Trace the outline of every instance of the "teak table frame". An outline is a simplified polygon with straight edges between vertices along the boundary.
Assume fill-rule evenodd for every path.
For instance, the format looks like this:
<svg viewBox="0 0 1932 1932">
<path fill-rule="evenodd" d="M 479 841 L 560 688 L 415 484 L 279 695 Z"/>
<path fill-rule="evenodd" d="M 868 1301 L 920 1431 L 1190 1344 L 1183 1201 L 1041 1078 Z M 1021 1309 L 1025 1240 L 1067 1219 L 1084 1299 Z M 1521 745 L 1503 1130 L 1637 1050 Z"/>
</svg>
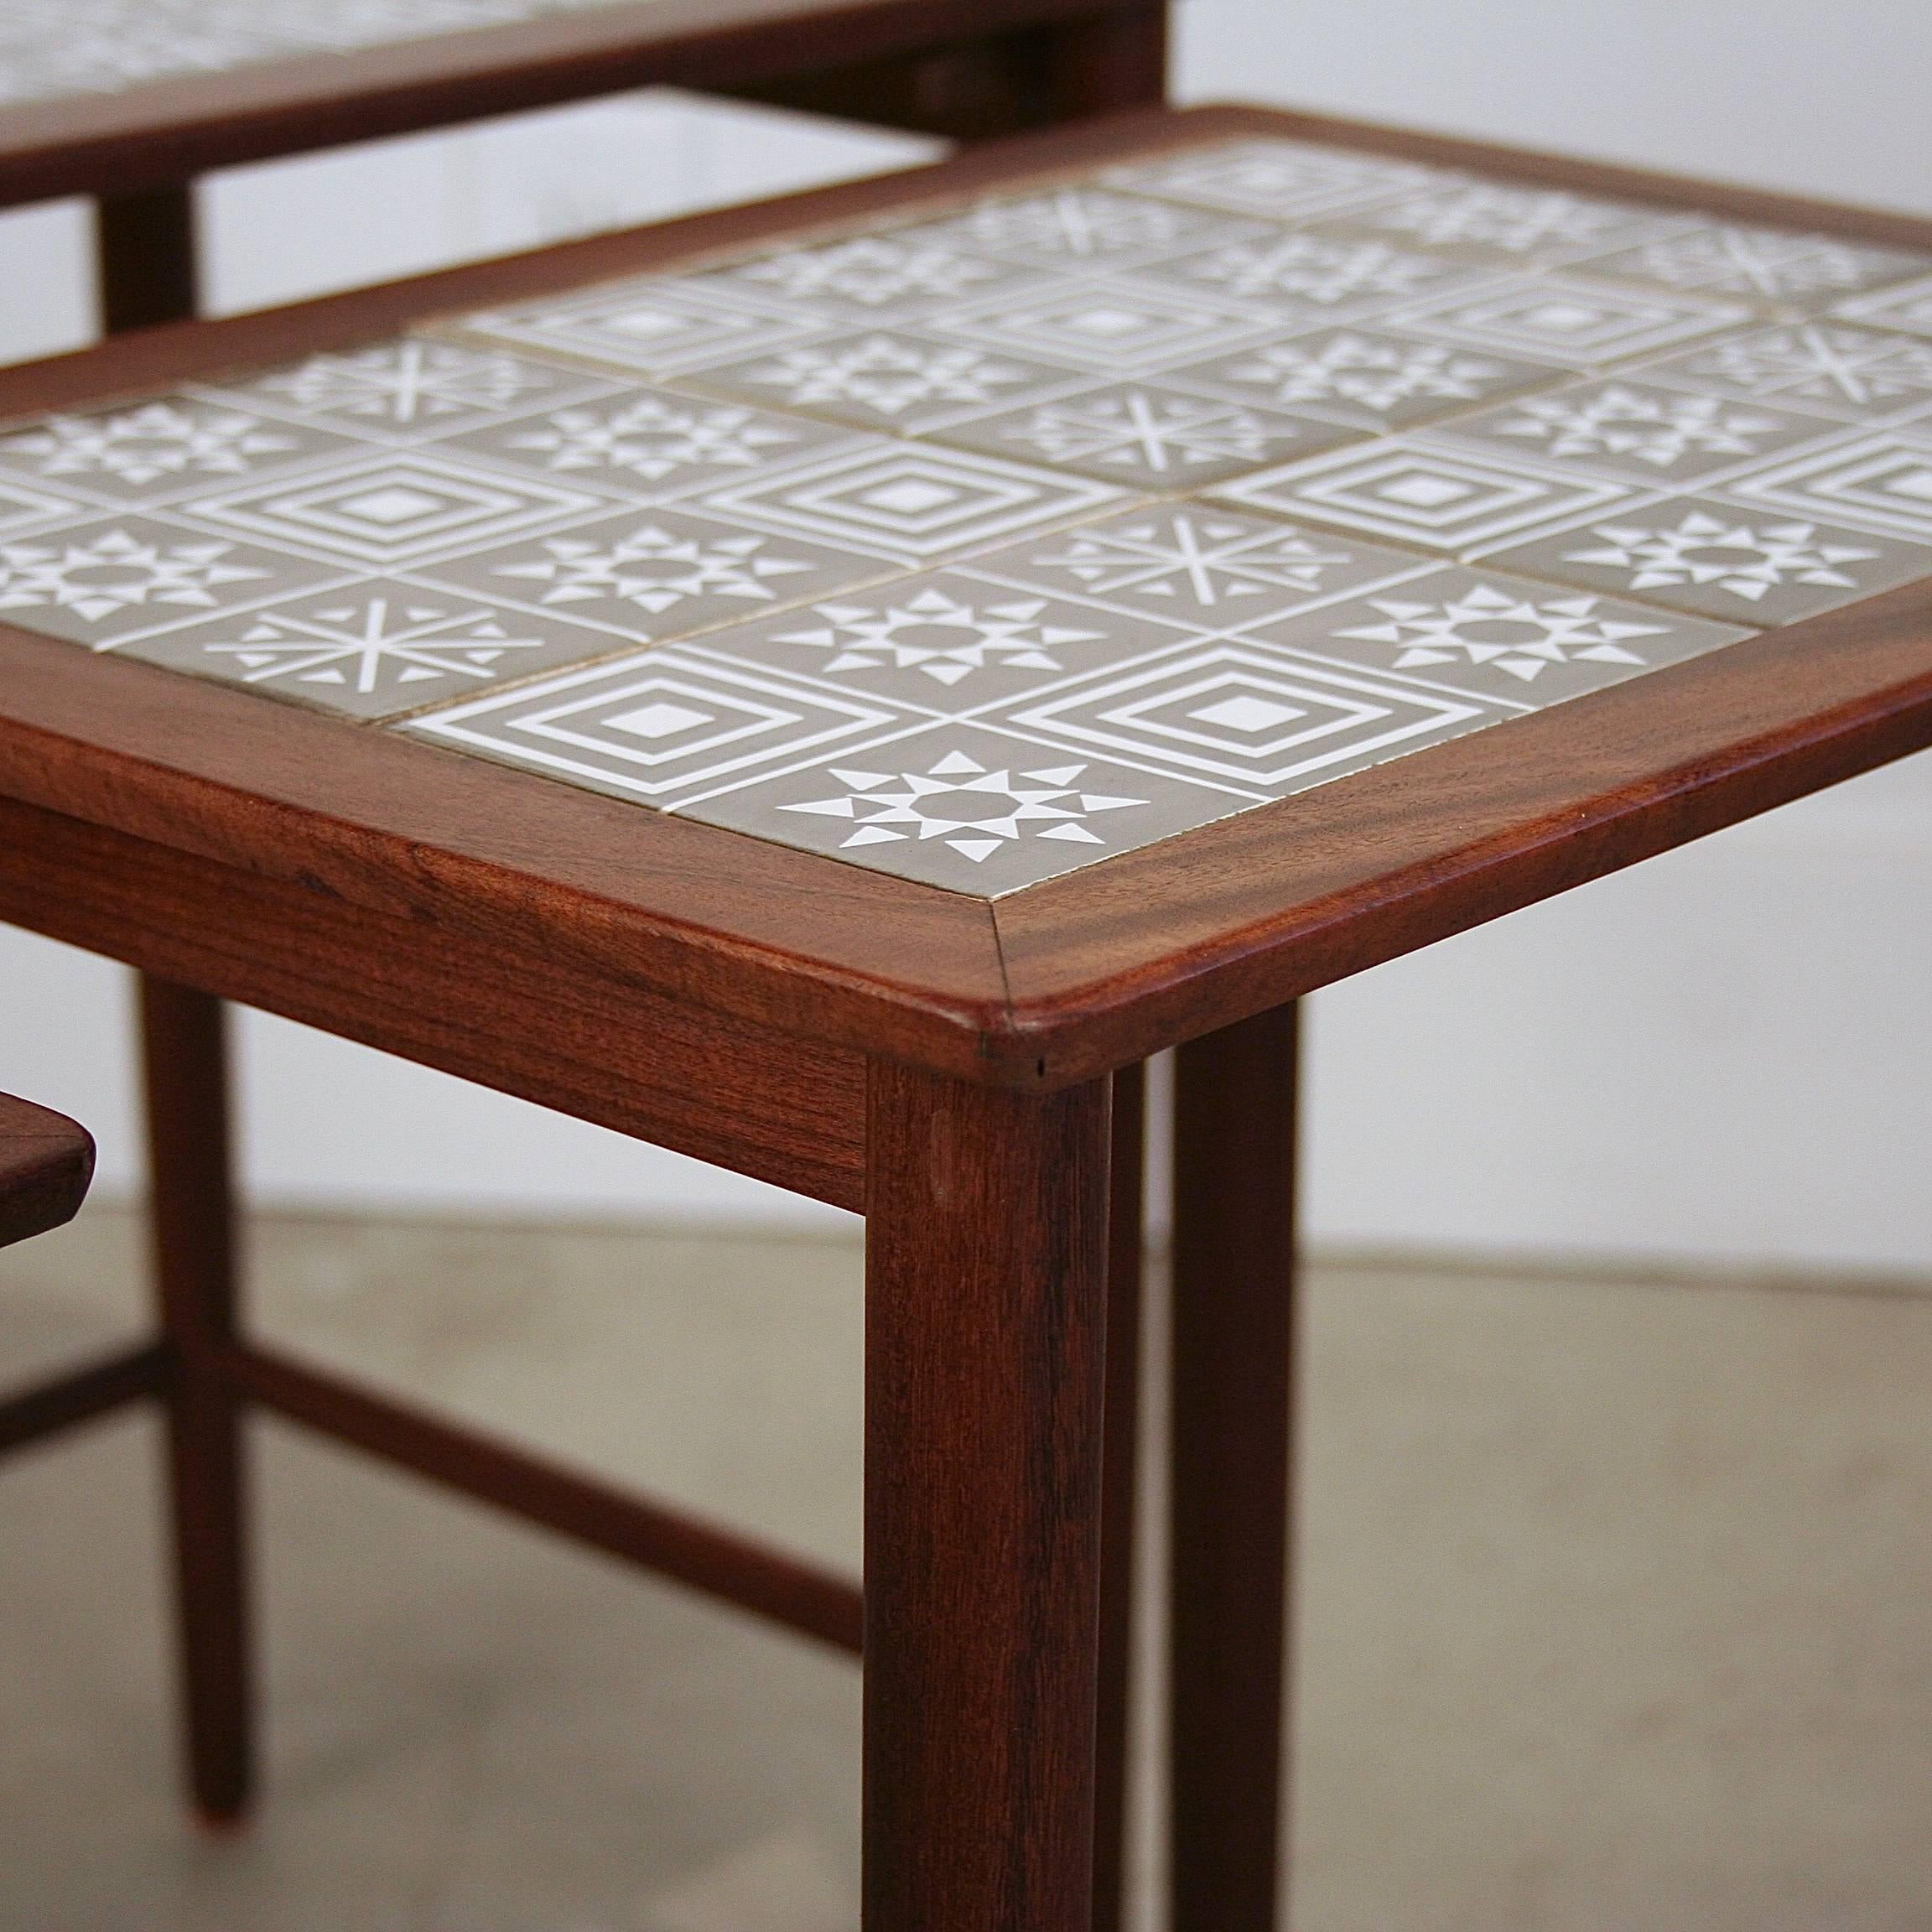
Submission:
<svg viewBox="0 0 1932 1932">
<path fill-rule="evenodd" d="M 1116 1911 L 1138 1254 L 1140 1065 L 1178 1046 L 1173 1519 L 1174 1922 L 1186 1932 L 1267 1932 L 1276 1913 L 1291 1373 L 1295 1000 L 1302 994 L 1932 743 L 1932 586 L 1919 584 L 1512 722 L 1504 766 L 1493 733 L 1461 739 L 989 902 L 922 886 L 560 786 L 227 689 L 0 628 L 0 916 L 143 970 L 165 1341 L 72 1383 L 60 1422 L 157 1393 L 171 1416 L 196 1801 L 216 1818 L 247 1802 L 249 1766 L 238 1415 L 253 1402 L 865 1655 L 865 1918 L 873 1932 L 1076 1932 Z M 249 1003 L 867 1214 L 866 1571 L 864 1591 L 316 1374 L 247 1339 L 235 1304 L 220 999 Z M 566 288 L 832 221 L 967 199 L 996 184 L 1238 133 L 1285 133 L 1599 193 L 1927 247 L 1932 225 L 1299 117 L 1223 109 L 1139 115 L 981 149 L 934 169 L 255 316 L 156 331 L 0 377 L 0 411 L 44 410 L 366 339 L 412 318 Z"/>
<path fill-rule="evenodd" d="M 78 1212 L 91 1181 L 96 1151 L 90 1135 L 75 1123 L 49 1109 L 0 1093 L 0 1249 L 65 1224 Z"/>
</svg>

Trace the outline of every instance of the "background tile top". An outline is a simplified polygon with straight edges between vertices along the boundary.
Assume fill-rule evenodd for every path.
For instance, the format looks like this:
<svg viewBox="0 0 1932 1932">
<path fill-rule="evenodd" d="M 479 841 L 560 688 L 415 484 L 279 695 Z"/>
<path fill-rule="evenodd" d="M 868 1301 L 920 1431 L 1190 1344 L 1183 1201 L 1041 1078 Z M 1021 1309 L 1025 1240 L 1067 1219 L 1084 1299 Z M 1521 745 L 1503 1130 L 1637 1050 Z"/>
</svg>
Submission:
<svg viewBox="0 0 1932 1932">
<path fill-rule="evenodd" d="M 1932 256 L 1758 228 L 1286 140 L 1249 138 L 868 222 L 425 325 L 399 340 L 0 428 L 0 619 L 23 628 L 928 886 L 990 899 L 1327 783 L 1932 575 Z"/>
</svg>

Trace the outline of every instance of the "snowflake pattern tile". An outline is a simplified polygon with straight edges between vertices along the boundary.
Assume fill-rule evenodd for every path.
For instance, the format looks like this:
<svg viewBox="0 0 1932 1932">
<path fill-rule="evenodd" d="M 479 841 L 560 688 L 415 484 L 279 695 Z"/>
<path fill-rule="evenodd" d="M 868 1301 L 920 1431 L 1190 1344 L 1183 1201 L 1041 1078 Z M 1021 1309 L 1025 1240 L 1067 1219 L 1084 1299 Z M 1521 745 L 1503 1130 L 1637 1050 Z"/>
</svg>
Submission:
<svg viewBox="0 0 1932 1932">
<path fill-rule="evenodd" d="M 1825 319 L 1731 336 L 1644 366 L 1644 377 L 1682 386 L 1689 390 L 1796 407 L 1857 422 L 1881 423 L 1932 410 L 1932 345 Z"/>
<path fill-rule="evenodd" d="M 365 579 L 135 640 L 122 647 L 120 654 L 361 718 L 389 718 L 548 669 L 618 652 L 631 644 L 628 638 L 470 599 L 400 578 Z"/>
<path fill-rule="evenodd" d="M 1259 640 L 1329 660 L 1402 676 L 1465 696 L 1538 709 L 1589 693 L 1738 641 L 1747 631 L 1508 575 L 1450 568 L 1376 594 L 1260 627 L 1249 634 Z"/>
<path fill-rule="evenodd" d="M 1261 223 L 1223 216 L 1146 197 L 1071 185 L 1034 195 L 988 201 L 950 221 L 899 232 L 901 240 L 920 235 L 943 243 L 1047 267 L 1063 268 L 1095 263 L 1117 267 L 1190 252 L 1217 242 L 1229 242 L 1269 231 Z"/>
<path fill-rule="evenodd" d="M 1681 219 L 1651 209 L 1550 190 L 1470 180 L 1454 181 L 1399 197 L 1339 220 L 1350 229 L 1401 237 L 1408 244 L 1462 254 L 1475 259 L 1550 267 L 1604 252 L 1685 225 Z"/>
<path fill-rule="evenodd" d="M 1896 330 L 1923 337 L 1932 337 L 1932 274 L 1897 288 L 1836 304 L 1832 314 L 1875 327 Z"/>
<path fill-rule="evenodd" d="M 932 432 L 937 440 L 1132 485 L 1150 492 L 1171 491 L 1222 480 L 1358 439 L 1362 433 L 1311 416 L 1298 417 L 1156 386 L 1128 383 L 1107 386 Z"/>
<path fill-rule="evenodd" d="M 772 310 L 783 314 L 814 314 L 838 325 L 872 319 L 910 319 L 937 307 L 1021 293 L 1051 279 L 1042 272 L 908 231 L 838 240 L 814 247 L 781 248 L 724 267 L 677 279 L 672 285 L 706 299 Z"/>
<path fill-rule="evenodd" d="M 1259 802 L 1254 797 L 1124 766 L 1091 753 L 1083 756 L 979 725 L 946 723 L 788 774 L 675 808 L 681 815 L 942 887 L 994 898 L 1119 853 L 1159 842 Z"/>
<path fill-rule="evenodd" d="M 1814 309 L 1926 273 L 1932 266 L 1932 257 L 1843 242 L 1827 236 L 1725 225 L 1704 225 L 1591 261 L 1588 273 L 1674 289 L 1698 290 L 1736 296 L 1774 308 Z"/>
<path fill-rule="evenodd" d="M 1587 370 L 1665 349 L 1750 319 L 1752 312 L 1741 304 L 1689 293 L 1652 292 L 1571 275 L 1516 278 L 1474 296 L 1394 311 L 1389 319 L 1403 327 L 1488 351 Z"/>
<path fill-rule="evenodd" d="M 1109 184 L 1217 209 L 1277 221 L 1294 221 L 1363 205 L 1427 186 L 1440 177 L 1433 170 L 1362 154 L 1285 139 L 1260 138 L 1228 143 L 1163 159 L 1112 169 L 1102 178 Z"/>
<path fill-rule="evenodd" d="M 1794 622 L 1932 574 L 1932 548 L 1833 524 L 1767 514 L 1713 498 L 1685 497 L 1665 500 L 1492 553 L 1495 565 L 1760 628 Z"/>
<path fill-rule="evenodd" d="M 1135 279 L 1188 296 L 1207 293 L 1266 306 L 1281 320 L 1308 328 L 1327 318 L 1375 314 L 1395 306 L 1494 279 L 1493 273 L 1451 257 L 1399 247 L 1380 239 L 1291 232 L 1235 243 L 1141 269 Z"/>
<path fill-rule="evenodd" d="M 1746 501 L 1811 517 L 1873 527 L 1924 542 L 1932 542 L 1932 426 L 1915 434 L 1895 430 L 1839 442 L 1836 445 L 1728 481 L 1726 492 Z"/>
<path fill-rule="evenodd" d="M 1197 503 L 1136 511 L 974 559 L 973 571 L 1023 588 L 1040 588 L 1204 628 L 1232 628 L 1415 574 L 1426 567 L 1414 555 Z"/>
</svg>

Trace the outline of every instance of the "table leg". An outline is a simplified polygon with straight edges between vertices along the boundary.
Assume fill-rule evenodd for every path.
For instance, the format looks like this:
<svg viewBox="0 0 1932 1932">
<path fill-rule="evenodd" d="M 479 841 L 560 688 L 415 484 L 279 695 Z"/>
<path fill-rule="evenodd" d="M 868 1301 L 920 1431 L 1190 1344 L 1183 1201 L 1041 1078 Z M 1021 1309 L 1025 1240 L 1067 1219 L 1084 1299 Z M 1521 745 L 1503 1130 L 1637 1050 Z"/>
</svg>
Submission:
<svg viewBox="0 0 1932 1932">
<path fill-rule="evenodd" d="M 251 1648 L 246 1568 L 246 1490 L 240 1405 L 223 1357 L 236 1339 L 236 1299 L 224 1005 L 212 997 L 145 975 L 141 981 L 155 1269 L 162 1326 L 170 1358 L 167 1416 L 177 1615 L 192 1800 L 205 1821 L 219 1826 L 238 1819 L 249 1802 L 252 1779 Z"/>
<path fill-rule="evenodd" d="M 101 326 L 108 335 L 192 317 L 197 311 L 200 288 L 192 184 L 184 183 L 99 200 L 96 205 L 96 242 Z"/>
<path fill-rule="evenodd" d="M 1275 1932 L 1279 1906 L 1291 1444 L 1297 1023 L 1291 1005 L 1187 1045 L 1176 1055 L 1172 1407 L 1171 1576 L 1172 1927 L 1175 1932 Z"/>
<path fill-rule="evenodd" d="M 1097 114 L 1161 103 L 1166 96 L 1169 52 L 1169 12 L 1166 4 L 1120 7 L 1104 13 L 1078 18 L 1041 30 L 1044 121 L 1053 125 Z"/>
<path fill-rule="evenodd" d="M 1091 1903 L 1109 1166 L 1109 1083 L 1102 1080 L 1046 1098 L 984 1088 L 879 1061 L 870 1072 L 867 1253 L 864 1924 L 875 1932 L 1088 1932 Z"/>
</svg>

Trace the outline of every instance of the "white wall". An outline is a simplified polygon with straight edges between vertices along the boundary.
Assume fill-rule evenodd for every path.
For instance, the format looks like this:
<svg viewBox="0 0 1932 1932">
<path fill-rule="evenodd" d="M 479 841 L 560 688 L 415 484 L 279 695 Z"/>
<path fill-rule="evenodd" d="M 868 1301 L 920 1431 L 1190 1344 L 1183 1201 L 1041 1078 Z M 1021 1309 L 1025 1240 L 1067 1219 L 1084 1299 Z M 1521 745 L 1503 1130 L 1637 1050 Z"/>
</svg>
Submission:
<svg viewBox="0 0 1932 1932">
<path fill-rule="evenodd" d="M 1368 975 L 1313 1001 L 1310 1226 L 1327 1239 L 1932 1268 L 1932 762 L 1921 758 Z M 1932 211 L 1932 122 L 1919 97 L 1932 63 L 1932 10 L 1900 0 L 1825 7 L 1815 1 L 1410 0 L 1388 12 L 1337 0 L 1182 0 L 1178 83 L 1187 97 L 1265 97 Z M 211 195 L 218 299 L 236 306 L 599 225 L 904 157 L 865 138 L 647 99 L 230 177 Z M 250 1182 L 266 1198 L 506 1212 L 792 1214 L 787 1197 L 276 1021 L 250 1016 L 243 1030 Z M 0 1083 L 71 1108 L 101 1131 L 106 1187 L 135 1184 L 119 974 L 41 942 L 0 931 Z M 84 266 L 75 214 L 37 210 L 0 221 L 0 327 L 17 353 L 79 338 Z M 60 1029 L 19 1021 L 28 992 L 51 989 L 70 1020 Z"/>
</svg>

